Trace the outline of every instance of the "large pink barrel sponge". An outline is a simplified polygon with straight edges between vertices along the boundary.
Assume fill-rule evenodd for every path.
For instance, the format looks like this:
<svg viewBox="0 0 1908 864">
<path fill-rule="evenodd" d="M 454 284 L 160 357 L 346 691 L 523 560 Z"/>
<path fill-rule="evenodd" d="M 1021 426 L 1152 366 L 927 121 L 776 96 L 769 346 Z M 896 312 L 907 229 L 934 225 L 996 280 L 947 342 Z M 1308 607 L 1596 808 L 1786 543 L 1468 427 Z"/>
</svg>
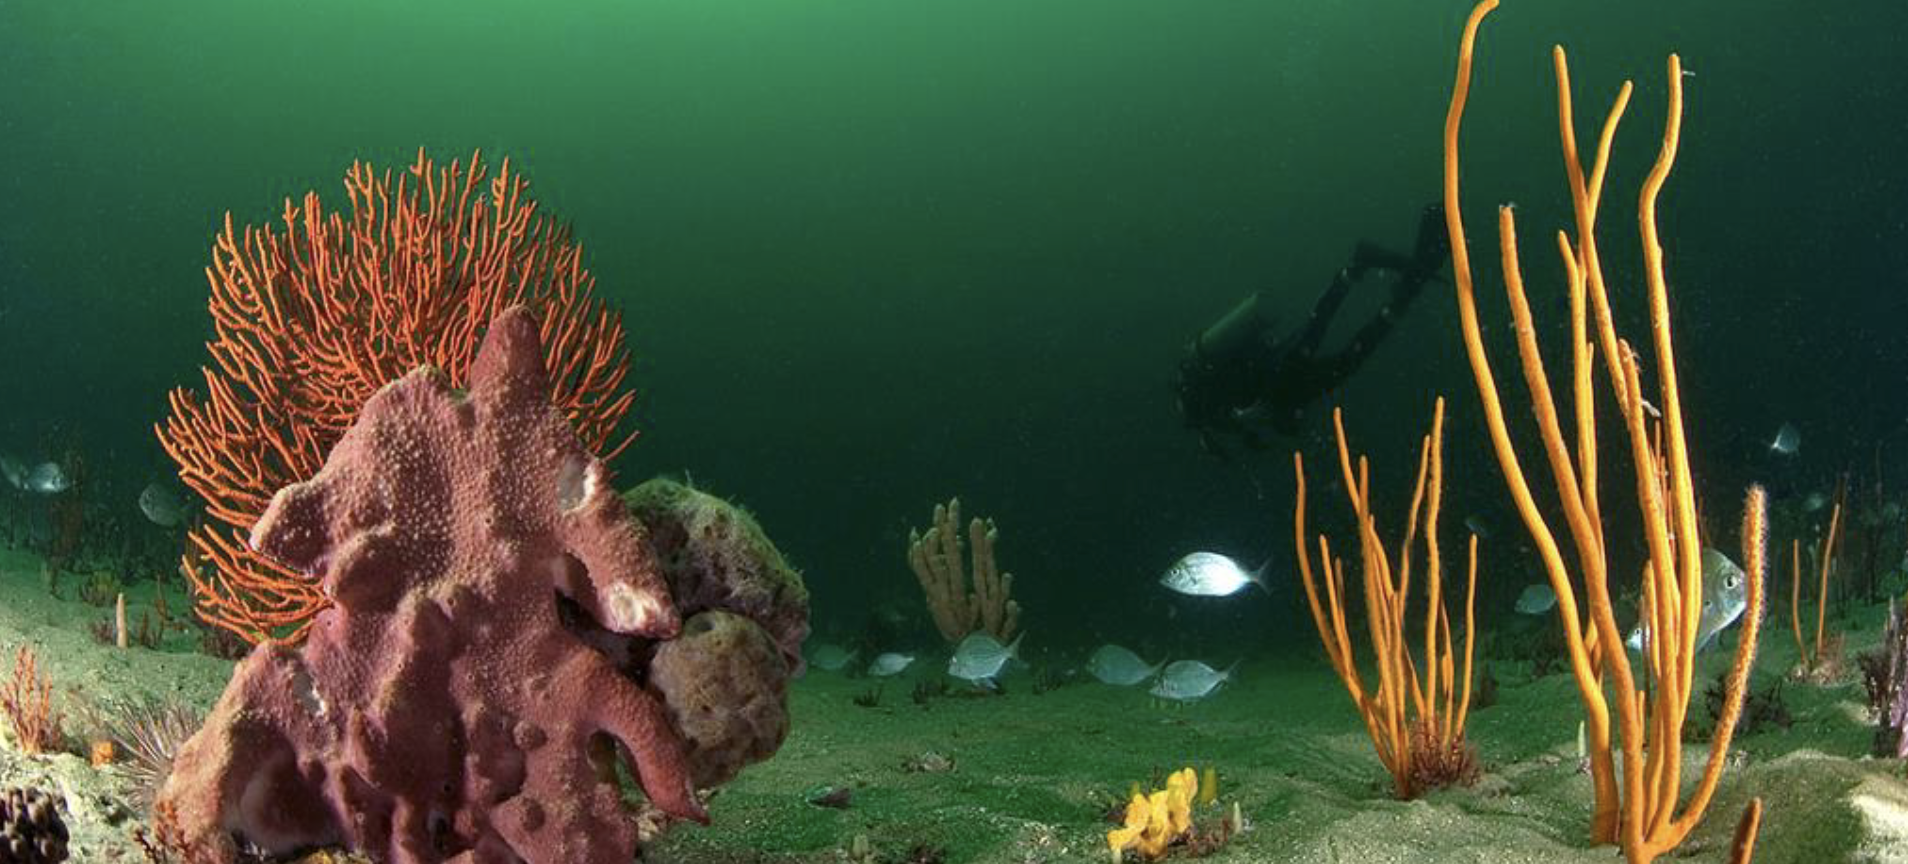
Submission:
<svg viewBox="0 0 1908 864">
<path fill-rule="evenodd" d="M 254 548 L 317 582 L 333 605 L 316 618 L 303 648 L 264 643 L 242 662 L 202 728 L 182 746 L 155 808 L 195 860 L 232 862 L 241 843 L 278 855 L 313 846 L 346 846 L 385 864 L 628 864 L 638 852 L 639 826 L 601 755 L 620 752 L 653 807 L 679 819 L 707 819 L 695 788 L 699 769 L 663 695 L 648 681 L 642 664 L 684 653 L 706 668 L 755 668 L 780 651 L 693 635 L 677 649 L 683 621 L 647 533 L 610 486 L 605 466 L 582 448 L 562 414 L 552 408 L 537 320 L 518 307 L 493 319 L 463 393 L 432 369 L 418 369 L 373 396 L 314 478 L 279 491 L 251 534 Z"/>
</svg>

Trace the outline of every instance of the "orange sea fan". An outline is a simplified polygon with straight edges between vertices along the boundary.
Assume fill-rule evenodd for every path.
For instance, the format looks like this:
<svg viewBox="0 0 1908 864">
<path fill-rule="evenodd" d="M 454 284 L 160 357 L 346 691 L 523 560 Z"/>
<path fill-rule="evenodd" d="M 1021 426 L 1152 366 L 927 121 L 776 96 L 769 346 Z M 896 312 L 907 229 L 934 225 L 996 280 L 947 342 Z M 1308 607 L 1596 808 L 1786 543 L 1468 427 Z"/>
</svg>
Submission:
<svg viewBox="0 0 1908 864">
<path fill-rule="evenodd" d="M 234 229 L 230 213 L 212 248 L 209 309 L 214 329 L 203 395 L 182 387 L 171 394 L 171 417 L 154 429 L 186 484 L 206 500 L 208 519 L 190 533 L 185 565 L 200 618 L 256 643 L 270 637 L 297 641 L 326 601 L 313 581 L 254 555 L 245 542 L 253 523 L 277 489 L 315 474 L 366 398 L 420 364 L 439 367 L 461 386 L 490 318 L 515 303 L 530 303 L 538 312 L 556 404 L 566 412 L 585 446 L 612 459 L 635 435 L 613 440 L 634 396 L 624 385 L 630 362 L 620 315 L 594 296 L 594 282 L 567 227 L 543 216 L 506 158 L 489 184 L 480 154 L 440 169 L 420 150 L 414 165 L 396 176 L 358 161 L 344 174 L 350 214 L 324 212 L 315 191 L 285 203 L 281 227 Z"/>
<path fill-rule="evenodd" d="M 0 679 L 0 712 L 10 724 L 16 745 L 23 754 L 34 755 L 50 752 L 58 748 L 64 739 L 62 712 L 52 706 L 52 685 L 41 673 L 35 652 L 28 645 L 20 645 L 17 649 L 11 678 Z"/>
</svg>

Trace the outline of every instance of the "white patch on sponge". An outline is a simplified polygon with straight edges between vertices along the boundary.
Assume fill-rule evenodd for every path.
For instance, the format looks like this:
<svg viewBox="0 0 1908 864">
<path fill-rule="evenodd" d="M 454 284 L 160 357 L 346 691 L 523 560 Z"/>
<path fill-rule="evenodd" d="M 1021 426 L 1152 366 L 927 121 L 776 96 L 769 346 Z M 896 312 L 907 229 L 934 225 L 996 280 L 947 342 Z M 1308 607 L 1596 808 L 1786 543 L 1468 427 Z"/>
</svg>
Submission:
<svg viewBox="0 0 1908 864">
<path fill-rule="evenodd" d="M 559 470 L 557 494 L 560 508 L 566 512 L 573 511 L 592 498 L 600 484 L 602 467 L 599 463 L 574 455 L 564 460 Z"/>
<path fill-rule="evenodd" d="M 605 623 L 610 629 L 617 632 L 630 633 L 647 631 L 662 615 L 662 606 L 656 598 L 629 585 L 618 583 L 610 586 L 605 593 L 603 611 L 607 619 Z"/>
</svg>

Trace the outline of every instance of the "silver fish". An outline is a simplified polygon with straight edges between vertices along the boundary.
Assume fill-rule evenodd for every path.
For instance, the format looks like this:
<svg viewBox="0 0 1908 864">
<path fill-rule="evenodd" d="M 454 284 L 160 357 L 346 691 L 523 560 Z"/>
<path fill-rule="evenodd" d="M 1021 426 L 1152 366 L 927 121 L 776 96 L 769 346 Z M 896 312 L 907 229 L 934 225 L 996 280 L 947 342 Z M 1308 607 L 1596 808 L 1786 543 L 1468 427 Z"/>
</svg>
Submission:
<svg viewBox="0 0 1908 864">
<path fill-rule="evenodd" d="M 1148 665 L 1135 653 L 1121 646 L 1107 644 L 1099 647 L 1088 661 L 1087 668 L 1100 682 L 1116 686 L 1133 686 L 1153 677 L 1161 670 L 1164 664 Z"/>
<path fill-rule="evenodd" d="M 1813 513 L 1822 509 L 1828 505 L 1829 501 L 1826 495 L 1820 492 L 1812 492 L 1806 496 L 1803 502 L 1803 507 L 1805 512 Z"/>
<path fill-rule="evenodd" d="M 1207 697 L 1231 679 L 1232 670 L 1218 671 L 1202 662 L 1194 660 L 1183 660 L 1168 664 L 1149 692 L 1155 697 L 1176 701 L 1196 701 Z"/>
<path fill-rule="evenodd" d="M 1173 564 L 1161 578 L 1160 583 L 1175 592 L 1193 596 L 1226 597 L 1237 593 L 1248 585 L 1257 585 L 1268 592 L 1262 578 L 1269 563 L 1255 571 L 1247 571 L 1235 560 L 1225 555 L 1201 551 L 1186 555 Z"/>
<path fill-rule="evenodd" d="M 5 480 L 16 489 L 26 490 L 28 470 L 24 464 L 10 456 L 0 454 L 0 476 L 4 476 Z"/>
<path fill-rule="evenodd" d="M 1490 527 L 1481 516 L 1473 514 L 1467 516 L 1464 520 L 1464 526 L 1481 540 L 1487 540 L 1491 538 L 1491 532 Z"/>
<path fill-rule="evenodd" d="M 1516 601 L 1515 607 L 1517 612 L 1527 615 L 1540 615 L 1552 608 L 1557 603 L 1557 595 L 1548 583 L 1538 583 L 1527 586 Z"/>
<path fill-rule="evenodd" d="M 38 494 L 56 494 L 64 491 L 70 486 L 70 482 L 59 465 L 53 462 L 44 462 L 31 469 L 26 476 L 25 489 Z"/>
<path fill-rule="evenodd" d="M 915 659 L 913 655 L 888 652 L 878 655 L 870 664 L 866 672 L 873 677 L 888 677 L 898 674 L 906 669 Z"/>
<path fill-rule="evenodd" d="M 186 508 L 179 494 L 169 486 L 159 482 L 155 482 L 148 485 L 138 496 L 138 507 L 148 520 L 159 526 L 169 528 L 179 526 L 186 518 Z"/>
<path fill-rule="evenodd" d="M 839 671 L 854 661 L 858 652 L 851 651 L 833 643 L 825 643 L 816 647 L 809 659 L 810 664 L 826 671 Z"/>
<path fill-rule="evenodd" d="M 1696 647 L 1697 652 L 1703 650 L 1724 630 L 1740 618 L 1747 606 L 1747 588 L 1746 575 L 1739 566 L 1722 553 L 1714 549 L 1704 549 L 1702 555 L 1703 603 L 1700 611 Z M 1643 651 L 1647 638 L 1647 628 L 1640 624 L 1631 631 L 1625 643 L 1632 650 Z"/>
<path fill-rule="evenodd" d="M 1779 429 L 1774 439 L 1768 446 L 1770 451 L 1782 456 L 1793 456 L 1799 448 L 1800 438 L 1799 431 L 1791 423 L 1783 423 Z"/>
<path fill-rule="evenodd" d="M 998 677 L 1009 660 L 1015 659 L 1024 634 L 1009 645 L 1004 646 L 990 634 L 983 632 L 976 632 L 963 639 L 950 659 L 948 669 L 950 676 L 978 684 L 991 682 Z"/>
</svg>

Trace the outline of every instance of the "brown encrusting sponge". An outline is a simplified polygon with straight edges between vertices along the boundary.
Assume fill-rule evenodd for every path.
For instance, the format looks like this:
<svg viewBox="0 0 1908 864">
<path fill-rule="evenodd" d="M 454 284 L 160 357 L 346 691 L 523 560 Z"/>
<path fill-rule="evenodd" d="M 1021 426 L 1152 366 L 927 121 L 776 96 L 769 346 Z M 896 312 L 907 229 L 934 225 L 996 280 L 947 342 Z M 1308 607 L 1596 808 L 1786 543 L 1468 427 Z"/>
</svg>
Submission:
<svg viewBox="0 0 1908 864">
<path fill-rule="evenodd" d="M 687 630 L 646 532 L 610 487 L 605 466 L 585 450 L 552 402 L 535 320 L 528 310 L 514 307 L 493 320 L 464 395 L 454 392 L 434 369 L 418 369 L 373 396 L 315 478 L 279 491 L 252 534 L 254 548 L 316 581 L 333 605 L 315 620 L 302 650 L 263 644 L 244 660 L 202 729 L 182 747 L 158 802 L 179 838 L 229 862 L 240 840 L 270 853 L 341 844 L 389 864 L 516 862 L 628 863 L 638 850 L 638 828 L 613 777 L 592 758 L 613 741 L 653 806 L 677 818 L 706 820 L 695 782 L 714 782 L 773 751 L 787 725 L 781 698 L 790 668 L 761 627 L 746 619 L 697 624 Z M 674 718 L 730 710 L 760 719 L 746 734 L 724 729 L 686 744 Z M 661 681 L 674 669 L 716 672 L 690 709 L 672 709 Z"/>
<path fill-rule="evenodd" d="M 645 482 L 624 494 L 624 502 L 646 530 L 679 612 L 686 618 L 704 610 L 720 610 L 740 614 L 766 630 L 796 675 L 805 668 L 800 648 L 809 632 L 808 614 L 809 596 L 802 580 L 748 512 L 719 497 L 664 477 Z"/>
</svg>

